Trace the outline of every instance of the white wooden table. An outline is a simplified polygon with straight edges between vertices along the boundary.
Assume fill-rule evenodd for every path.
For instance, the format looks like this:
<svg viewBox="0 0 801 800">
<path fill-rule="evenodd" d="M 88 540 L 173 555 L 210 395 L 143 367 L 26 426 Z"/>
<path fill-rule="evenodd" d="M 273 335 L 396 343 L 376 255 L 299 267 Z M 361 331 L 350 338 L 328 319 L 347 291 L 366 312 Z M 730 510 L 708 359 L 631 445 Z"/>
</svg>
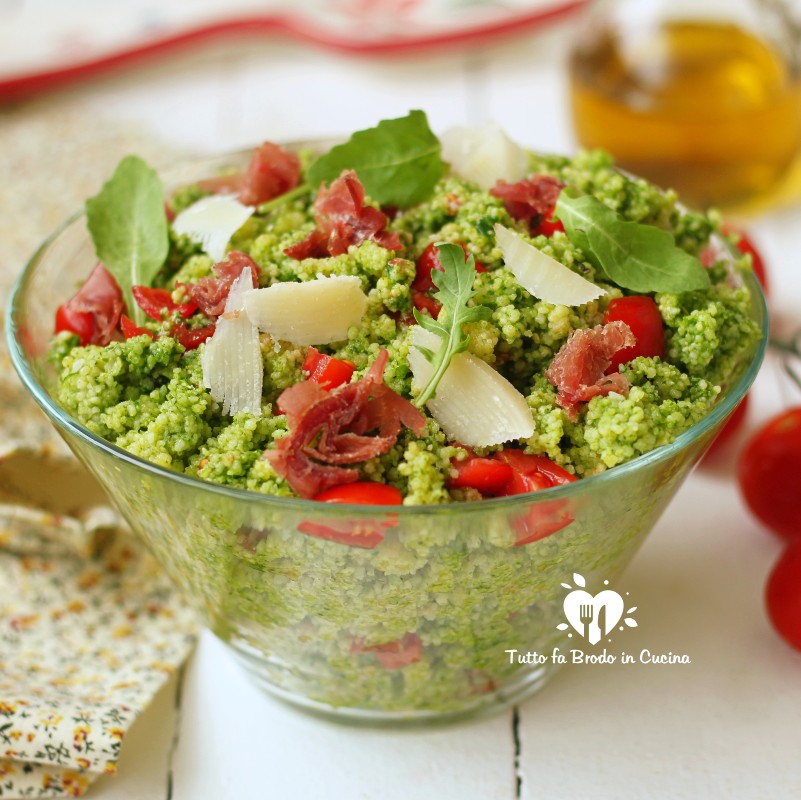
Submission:
<svg viewBox="0 0 801 800">
<path fill-rule="evenodd" d="M 310 718 L 276 703 L 251 686 L 219 642 L 206 633 L 183 674 L 171 680 L 126 738 L 117 778 L 101 778 L 90 796 L 103 800 L 224 800 L 266 798 L 486 800 L 592 798 L 622 800 L 694 798 L 801 798 L 801 656 L 783 645 L 770 630 L 762 605 L 762 586 L 780 545 L 749 518 L 736 492 L 730 457 L 714 469 L 693 474 L 619 584 L 637 601 L 639 627 L 619 635 L 618 650 L 688 653 L 691 665 L 569 665 L 539 694 L 517 708 L 485 721 L 425 731 L 387 731 L 341 727 Z M 434 129 L 495 119 L 518 141 L 539 149 L 570 152 L 574 147 L 567 116 L 563 65 L 569 22 L 493 44 L 385 59 L 340 56 L 279 40 L 220 45 L 162 60 L 74 90 L 74 104 L 99 117 L 129 119 L 189 152 L 215 152 L 260 142 L 340 134 L 416 108 L 426 109 Z M 801 243 L 801 206 L 758 219 L 751 228 L 770 265 L 775 312 L 790 326 L 801 301 L 801 273 L 796 262 Z M 775 369 L 765 369 L 752 395 L 751 426 L 794 397 Z"/>
</svg>

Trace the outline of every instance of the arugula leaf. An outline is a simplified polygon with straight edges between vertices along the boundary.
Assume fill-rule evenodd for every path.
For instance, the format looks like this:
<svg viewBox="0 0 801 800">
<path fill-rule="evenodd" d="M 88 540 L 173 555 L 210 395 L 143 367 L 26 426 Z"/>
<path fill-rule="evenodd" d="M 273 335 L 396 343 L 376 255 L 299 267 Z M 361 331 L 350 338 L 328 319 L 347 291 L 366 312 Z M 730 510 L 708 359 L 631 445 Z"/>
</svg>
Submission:
<svg viewBox="0 0 801 800">
<path fill-rule="evenodd" d="M 140 325 L 144 320 L 144 314 L 133 299 L 131 289 L 133 285 L 149 285 L 167 258 L 169 247 L 168 226 L 164 205 L 164 189 L 156 172 L 137 156 L 128 156 L 120 162 L 111 178 L 105 183 L 100 192 L 85 202 L 88 229 L 98 258 L 114 276 L 121 288 L 129 311 Z"/>
<path fill-rule="evenodd" d="M 440 141 L 430 130 L 425 112 L 413 109 L 406 117 L 381 121 L 376 127 L 354 133 L 348 141 L 335 147 L 315 160 L 307 171 L 307 181 L 315 188 L 321 183 L 329 183 L 340 175 L 343 169 L 352 169 L 356 171 L 368 195 L 379 204 L 406 208 L 423 201 L 429 195 L 444 172 Z"/>
<path fill-rule="evenodd" d="M 469 337 L 463 330 L 463 324 L 489 318 L 491 311 L 487 306 L 467 306 L 474 293 L 473 286 L 476 274 L 474 255 L 470 255 L 467 260 L 461 247 L 448 243 L 437 243 L 439 259 L 444 271 L 432 270 L 431 277 L 438 290 L 433 296 L 443 305 L 437 320 L 414 310 L 415 319 L 425 329 L 437 335 L 443 341 L 436 353 L 422 346 L 415 346 L 434 367 L 433 376 L 412 403 L 420 409 L 434 396 L 438 384 L 448 367 L 454 355 L 467 349 Z"/>
<path fill-rule="evenodd" d="M 564 189 L 556 203 L 556 215 L 563 223 L 570 241 L 582 250 L 591 263 L 602 270 L 608 278 L 619 286 L 637 292 L 681 292 L 707 288 L 710 284 L 708 273 L 699 260 L 676 246 L 673 234 L 654 226 L 624 220 L 615 211 L 593 196 L 583 195 Z"/>
</svg>

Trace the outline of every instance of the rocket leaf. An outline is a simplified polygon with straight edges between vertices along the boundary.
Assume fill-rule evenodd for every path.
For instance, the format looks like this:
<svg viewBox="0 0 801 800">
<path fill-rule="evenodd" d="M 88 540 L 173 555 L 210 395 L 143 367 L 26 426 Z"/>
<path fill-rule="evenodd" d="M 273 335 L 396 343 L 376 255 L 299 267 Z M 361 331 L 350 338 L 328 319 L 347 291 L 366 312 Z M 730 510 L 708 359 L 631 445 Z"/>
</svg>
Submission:
<svg viewBox="0 0 801 800">
<path fill-rule="evenodd" d="M 709 277 L 700 260 L 676 246 L 672 233 L 653 226 L 625 220 L 615 211 L 593 196 L 576 194 L 565 188 L 561 193 L 556 205 L 556 216 L 563 222 L 569 240 L 582 250 L 589 261 L 604 272 L 609 279 L 619 286 L 635 292 L 681 292 L 707 288 L 710 284 Z"/>
<path fill-rule="evenodd" d="M 426 199 L 444 172 L 440 142 L 430 129 L 425 113 L 414 109 L 405 117 L 380 121 L 375 127 L 354 133 L 347 142 L 336 146 L 313 162 L 307 172 L 307 183 L 316 188 L 321 183 L 330 183 L 346 169 L 355 170 L 368 195 L 381 205 L 407 208 Z"/>
<path fill-rule="evenodd" d="M 425 329 L 439 336 L 443 344 L 434 352 L 420 345 L 415 346 L 435 368 L 430 380 L 413 402 L 416 407 L 421 408 L 434 396 L 438 384 L 456 354 L 467 350 L 469 337 L 463 330 L 463 324 L 488 318 L 492 312 L 487 306 L 467 306 L 474 293 L 473 286 L 476 274 L 475 261 L 472 255 L 465 259 L 465 254 L 461 247 L 448 243 L 438 243 L 439 258 L 443 271 L 433 269 L 430 276 L 438 291 L 433 295 L 443 306 L 436 320 L 414 309 L 415 320 Z"/>
<path fill-rule="evenodd" d="M 157 173 L 138 156 L 128 156 L 120 162 L 111 178 L 104 185 L 99 193 L 86 201 L 87 226 L 98 258 L 113 275 L 120 286 L 129 311 L 140 325 L 145 318 L 133 299 L 131 290 L 134 285 L 150 286 L 157 272 L 165 262 L 169 249 L 168 226 L 164 205 L 164 190 Z"/>
</svg>

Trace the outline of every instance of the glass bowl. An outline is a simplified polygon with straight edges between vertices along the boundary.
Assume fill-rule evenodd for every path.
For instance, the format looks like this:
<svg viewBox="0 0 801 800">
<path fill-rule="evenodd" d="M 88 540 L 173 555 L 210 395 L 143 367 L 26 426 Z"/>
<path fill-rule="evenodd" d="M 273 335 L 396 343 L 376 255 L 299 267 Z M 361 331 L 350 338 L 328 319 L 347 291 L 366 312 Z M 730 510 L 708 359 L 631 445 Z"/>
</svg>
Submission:
<svg viewBox="0 0 801 800">
<path fill-rule="evenodd" d="M 59 407 L 53 395 L 55 372 L 47 357 L 55 310 L 88 275 L 95 259 L 82 213 L 65 222 L 34 254 L 13 290 L 6 327 L 13 362 L 24 384 L 80 460 L 98 480 L 136 534 L 142 538 L 207 627 L 228 644 L 257 682 L 269 692 L 308 710 L 345 720 L 371 723 L 440 720 L 501 709 L 540 688 L 558 667 L 555 663 L 519 664 L 509 657 L 509 649 L 549 655 L 556 646 L 568 649 L 563 602 L 575 572 L 585 577 L 590 594 L 614 583 L 679 487 L 754 380 L 764 353 L 768 325 L 764 299 L 752 275 L 745 278 L 754 298 L 753 313 L 764 335 L 745 357 L 707 417 L 669 444 L 599 475 L 531 494 L 444 506 L 391 507 L 338 505 L 263 495 L 206 482 L 151 464 L 97 437 Z M 208 177 L 224 166 L 243 167 L 247 153 L 197 162 L 175 172 L 172 185 Z M 535 538 L 550 526 L 561 528 L 545 538 Z M 351 543 L 357 530 L 362 546 Z"/>
</svg>

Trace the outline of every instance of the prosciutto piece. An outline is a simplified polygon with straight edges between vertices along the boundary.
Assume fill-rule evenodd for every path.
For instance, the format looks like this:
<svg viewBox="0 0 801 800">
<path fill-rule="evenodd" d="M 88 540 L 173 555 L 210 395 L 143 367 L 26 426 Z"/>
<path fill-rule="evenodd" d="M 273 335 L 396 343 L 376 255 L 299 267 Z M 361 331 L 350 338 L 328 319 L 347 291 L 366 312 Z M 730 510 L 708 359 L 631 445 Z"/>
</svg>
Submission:
<svg viewBox="0 0 801 800">
<path fill-rule="evenodd" d="M 91 333 L 83 344 L 108 345 L 119 323 L 121 314 L 125 307 L 121 290 L 114 277 L 102 264 L 98 263 L 80 289 L 65 305 L 66 310 L 75 314 L 88 314 L 91 318 Z"/>
<path fill-rule="evenodd" d="M 589 329 L 579 329 L 572 332 L 568 339 L 555 356 L 544 376 L 558 389 L 557 403 L 566 410 L 570 419 L 575 421 L 581 403 L 587 402 L 596 396 L 615 392 L 626 395 L 630 387 L 628 379 L 620 373 L 604 374 L 616 352 L 636 344 L 636 339 L 628 325 L 621 321 L 615 321 Z"/>
<path fill-rule="evenodd" d="M 204 314 L 210 317 L 217 317 L 223 313 L 230 288 L 233 283 L 245 268 L 250 268 L 253 281 L 253 288 L 258 288 L 258 282 L 260 270 L 251 257 L 240 251 L 231 251 L 225 260 L 212 267 L 216 277 L 205 277 L 194 283 L 182 284 L 192 300 Z"/>
<path fill-rule="evenodd" d="M 536 175 L 511 184 L 501 180 L 490 190 L 490 194 L 504 200 L 504 205 L 507 211 L 515 220 L 527 222 L 531 228 L 535 228 L 552 210 L 564 185 L 554 177 L 545 175 Z"/>
<path fill-rule="evenodd" d="M 340 465 L 362 462 L 386 452 L 396 441 L 403 424 L 420 436 L 426 427 L 424 417 L 411 403 L 383 384 L 383 374 L 388 358 L 387 350 L 383 350 L 363 378 L 358 381 L 327 390 L 313 381 L 301 382 L 283 391 L 277 402 L 278 410 L 286 416 L 290 432 L 278 441 L 275 449 L 266 451 L 264 455 L 279 475 L 285 478 L 293 489 L 303 497 L 312 498 L 329 487 L 356 481 L 359 477 L 358 470 Z"/>
<path fill-rule="evenodd" d="M 284 254 L 299 260 L 307 258 L 321 258 L 345 254 L 351 245 L 358 245 L 369 239 L 389 250 L 400 250 L 402 246 L 398 233 L 385 230 L 388 220 L 387 215 L 374 207 L 364 204 L 365 190 L 354 170 L 346 170 L 327 188 L 322 184 L 314 204 L 314 216 L 317 227 L 302 241 L 286 249 Z"/>
<path fill-rule="evenodd" d="M 215 193 L 236 193 L 240 202 L 245 205 L 256 206 L 279 196 L 296 187 L 300 180 L 300 162 L 297 155 L 270 142 L 265 142 L 253 152 L 247 171 L 243 173 L 221 176 L 204 180 L 198 183 L 200 188 Z"/>
</svg>

